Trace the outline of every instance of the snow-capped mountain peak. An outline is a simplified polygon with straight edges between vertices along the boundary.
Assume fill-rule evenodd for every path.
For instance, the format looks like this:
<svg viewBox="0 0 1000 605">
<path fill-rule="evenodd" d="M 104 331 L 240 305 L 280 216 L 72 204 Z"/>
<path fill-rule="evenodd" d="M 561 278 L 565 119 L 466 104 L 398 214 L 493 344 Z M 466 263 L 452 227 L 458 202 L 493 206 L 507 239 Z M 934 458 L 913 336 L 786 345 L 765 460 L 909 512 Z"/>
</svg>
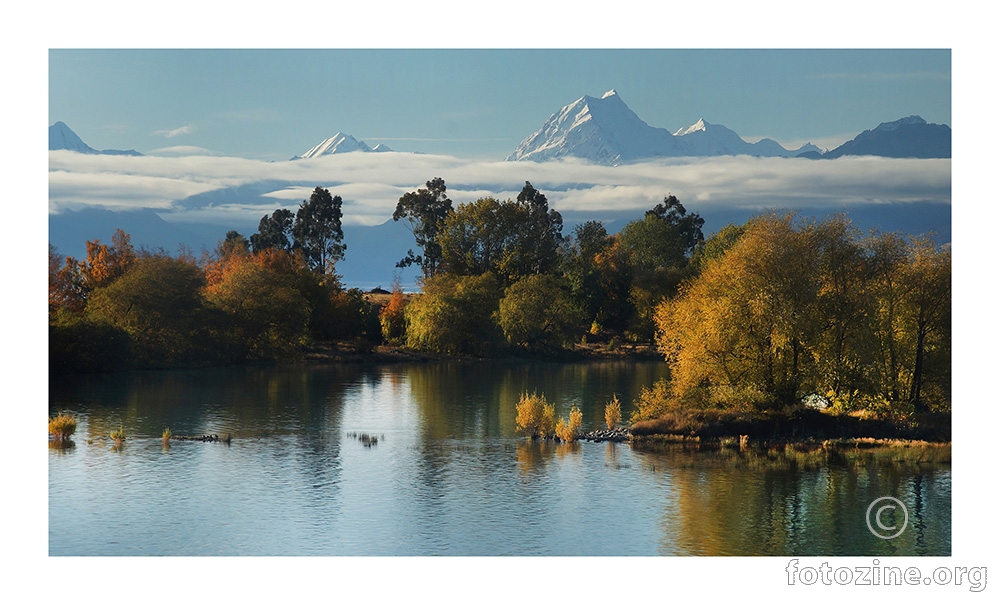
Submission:
<svg viewBox="0 0 1000 605">
<path fill-rule="evenodd" d="M 682 128 L 677 130 L 674 134 L 674 136 L 684 136 L 695 132 L 702 131 L 707 131 L 707 127 L 709 124 L 702 119 L 699 119 L 696 123 L 686 128 Z"/>
<path fill-rule="evenodd" d="M 614 165 L 632 161 L 671 157 L 697 157 L 735 155 L 745 155 L 763 157 L 794 157 L 806 152 L 818 154 L 819 149 L 812 145 L 806 145 L 796 150 L 788 150 L 772 139 L 765 138 L 753 143 L 748 142 L 733 130 L 718 124 L 712 124 L 703 119 L 672 134 L 665 129 L 651 126 L 636 115 L 625 103 L 615 89 L 611 89 L 600 98 L 584 96 L 550 116 L 541 129 L 523 140 L 506 161 L 530 160 L 539 161 L 569 157 L 583 159 L 597 164 Z"/>
<path fill-rule="evenodd" d="M 358 141 L 351 135 L 339 132 L 332 137 L 326 139 L 302 155 L 300 159 L 307 159 L 337 153 L 344 153 L 356 151 L 371 151 L 367 144 Z"/>
<path fill-rule="evenodd" d="M 347 153 L 359 151 L 362 152 L 387 152 L 394 151 L 387 146 L 380 144 L 373 148 L 368 146 L 364 141 L 359 141 L 349 134 L 339 132 L 315 146 L 301 156 L 295 156 L 291 158 L 293 160 L 314 158 L 326 155 Z"/>
<path fill-rule="evenodd" d="M 521 142 L 512 154 L 507 157 L 507 161 L 527 160 L 542 161 L 564 157 L 577 157 L 599 164 L 614 165 L 640 158 L 670 155 L 681 155 L 671 134 L 663 129 L 650 127 L 625 104 L 616 90 L 612 89 L 599 98 L 588 96 L 583 96 L 550 116 L 538 131 Z"/>
</svg>

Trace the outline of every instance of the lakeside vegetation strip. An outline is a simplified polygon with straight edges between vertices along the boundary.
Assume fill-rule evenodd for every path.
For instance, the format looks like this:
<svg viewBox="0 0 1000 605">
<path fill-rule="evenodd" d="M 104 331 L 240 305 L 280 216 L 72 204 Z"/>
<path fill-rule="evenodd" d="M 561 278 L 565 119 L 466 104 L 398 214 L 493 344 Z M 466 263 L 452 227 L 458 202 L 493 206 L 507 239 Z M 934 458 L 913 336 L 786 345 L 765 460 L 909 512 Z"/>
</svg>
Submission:
<svg viewBox="0 0 1000 605">
<path fill-rule="evenodd" d="M 652 342 L 669 365 L 670 377 L 642 390 L 630 419 L 634 432 L 695 431 L 713 437 L 721 419 L 704 416 L 714 410 L 744 414 L 739 435 L 771 432 L 755 414 L 823 407 L 841 419 L 863 412 L 872 435 L 950 438 L 950 418 L 951 394 L 951 249 L 934 245 L 930 239 L 894 233 L 862 235 L 842 216 L 811 222 L 769 211 L 704 238 L 703 220 L 671 195 L 614 235 L 594 220 L 578 226 L 570 237 L 562 235 L 562 216 L 527 182 L 515 200 L 486 197 L 454 207 L 441 178 L 399 198 L 393 218 L 409 222 L 418 250 L 401 259 L 398 266 L 418 265 L 422 271 L 420 295 L 404 295 L 398 284 L 382 299 L 342 286 L 334 269 L 346 252 L 340 225 L 342 200 L 319 186 L 294 215 L 283 209 L 262 217 L 257 233 L 248 238 L 231 230 L 216 250 L 197 260 L 187 251 L 173 257 L 163 251 L 134 250 L 127 234 L 117 230 L 110 246 L 88 241 L 85 261 L 61 256 L 50 247 L 50 373 L 301 360 L 332 361 L 388 356 L 499 357 L 535 356 L 556 359 L 579 354 L 613 354 Z M 556 419 L 543 403 L 531 425 L 518 425 L 535 437 L 579 438 L 572 419 Z M 815 433 L 817 419 L 801 414 L 789 418 L 788 439 Z M 857 436 L 855 420 L 839 420 L 822 434 Z M 317 343 L 352 342 L 353 352 L 329 351 Z"/>
</svg>

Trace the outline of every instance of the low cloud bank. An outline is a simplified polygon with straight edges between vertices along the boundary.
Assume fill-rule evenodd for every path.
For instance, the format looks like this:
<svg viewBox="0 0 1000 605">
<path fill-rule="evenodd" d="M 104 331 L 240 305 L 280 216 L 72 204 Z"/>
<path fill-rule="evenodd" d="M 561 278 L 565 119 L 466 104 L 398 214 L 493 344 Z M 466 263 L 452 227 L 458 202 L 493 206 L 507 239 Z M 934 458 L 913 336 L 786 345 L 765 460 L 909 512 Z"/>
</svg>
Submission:
<svg viewBox="0 0 1000 605">
<path fill-rule="evenodd" d="M 310 160 L 274 162 L 218 156 L 144 157 L 84 155 L 66 151 L 49 152 L 49 191 L 50 213 L 96 206 L 114 210 L 153 208 L 169 221 L 221 224 L 255 220 L 279 207 L 295 208 L 318 184 L 344 199 L 344 223 L 373 225 L 389 219 L 399 197 L 439 175 L 446 181 L 451 199 L 456 203 L 471 202 L 481 196 L 514 197 L 526 181 L 547 195 L 551 206 L 563 212 L 593 213 L 647 210 L 672 192 L 691 210 L 846 207 L 859 204 L 923 202 L 951 204 L 951 160 L 848 157 L 831 160 L 738 157 L 686 158 L 608 167 L 573 161 L 540 163 L 471 161 L 448 156 L 398 153 L 332 155 Z M 274 182 L 257 195 L 242 198 L 232 193 L 234 188 L 263 181 Z M 199 195 L 197 208 L 181 201 Z"/>
</svg>

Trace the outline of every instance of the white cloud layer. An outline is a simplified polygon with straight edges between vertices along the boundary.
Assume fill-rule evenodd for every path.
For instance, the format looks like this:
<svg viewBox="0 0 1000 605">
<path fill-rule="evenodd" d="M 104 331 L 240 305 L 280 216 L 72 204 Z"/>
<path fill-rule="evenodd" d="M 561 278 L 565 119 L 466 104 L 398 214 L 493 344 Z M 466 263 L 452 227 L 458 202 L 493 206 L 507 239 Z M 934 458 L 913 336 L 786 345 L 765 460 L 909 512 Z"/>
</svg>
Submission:
<svg viewBox="0 0 1000 605">
<path fill-rule="evenodd" d="M 527 180 L 546 195 L 557 210 L 594 213 L 648 209 L 672 192 L 692 211 L 729 207 L 741 209 L 835 207 L 884 202 L 951 202 L 951 160 L 848 157 L 831 160 L 738 157 L 686 158 L 609 167 L 574 161 L 540 163 L 526 162 L 481 162 L 445 156 L 399 153 L 330 155 L 310 160 L 274 162 L 216 156 L 144 157 L 86 155 L 54 150 L 49 157 L 50 211 L 91 206 L 119 209 L 154 208 L 173 221 L 220 223 L 244 214 L 256 217 L 279 207 L 293 208 L 309 196 L 315 186 L 322 186 L 343 198 L 345 224 L 376 224 L 389 219 L 399 197 L 438 176 L 446 181 L 450 198 L 457 204 L 489 195 L 501 198 L 514 197 Z M 263 181 L 276 181 L 250 196 L 228 189 Z M 202 193 L 198 204 L 179 203 L 185 198 Z"/>
</svg>

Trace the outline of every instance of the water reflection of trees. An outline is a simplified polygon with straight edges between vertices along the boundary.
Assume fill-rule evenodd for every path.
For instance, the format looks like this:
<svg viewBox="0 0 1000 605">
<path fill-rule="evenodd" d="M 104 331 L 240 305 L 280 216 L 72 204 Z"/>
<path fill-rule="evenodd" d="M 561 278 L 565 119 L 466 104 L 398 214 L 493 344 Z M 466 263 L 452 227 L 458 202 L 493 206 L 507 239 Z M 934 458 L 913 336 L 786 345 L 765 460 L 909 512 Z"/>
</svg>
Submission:
<svg viewBox="0 0 1000 605">
<path fill-rule="evenodd" d="M 90 437 L 105 435 L 120 422 L 132 436 L 158 437 L 169 426 L 175 435 L 230 432 L 236 437 L 249 437 L 337 425 L 346 391 L 350 385 L 363 379 L 363 370 L 355 365 L 325 368 L 290 368 L 254 367 L 191 371 L 141 372 L 83 379 L 72 385 L 65 385 L 52 400 L 55 405 L 70 406 L 88 416 L 87 430 Z"/>
<path fill-rule="evenodd" d="M 495 361 L 471 361 L 410 365 L 406 371 L 412 396 L 418 407 L 424 424 L 422 430 L 426 438 L 509 437 L 515 434 L 516 404 L 523 392 L 545 393 L 547 400 L 555 405 L 557 415 L 567 416 L 572 405 L 579 407 L 584 414 L 584 429 L 595 428 L 604 425 L 604 405 L 616 393 L 623 402 L 623 414 L 627 416 L 631 402 L 643 386 L 647 387 L 666 373 L 665 364 L 657 362 L 517 363 L 499 363 Z"/>
<path fill-rule="evenodd" d="M 763 460 L 734 451 L 714 452 L 678 452 L 644 455 L 644 471 L 661 474 L 670 487 L 661 522 L 660 554 L 709 555 L 891 555 L 906 552 L 920 554 L 950 553 L 950 473 L 948 465 L 903 464 L 891 454 L 870 453 L 861 458 L 843 459 L 820 465 L 798 466 L 794 456 Z M 882 540 L 869 533 L 865 519 L 868 505 L 878 497 L 891 495 L 903 501 L 910 516 L 906 531 L 897 540 Z"/>
</svg>

